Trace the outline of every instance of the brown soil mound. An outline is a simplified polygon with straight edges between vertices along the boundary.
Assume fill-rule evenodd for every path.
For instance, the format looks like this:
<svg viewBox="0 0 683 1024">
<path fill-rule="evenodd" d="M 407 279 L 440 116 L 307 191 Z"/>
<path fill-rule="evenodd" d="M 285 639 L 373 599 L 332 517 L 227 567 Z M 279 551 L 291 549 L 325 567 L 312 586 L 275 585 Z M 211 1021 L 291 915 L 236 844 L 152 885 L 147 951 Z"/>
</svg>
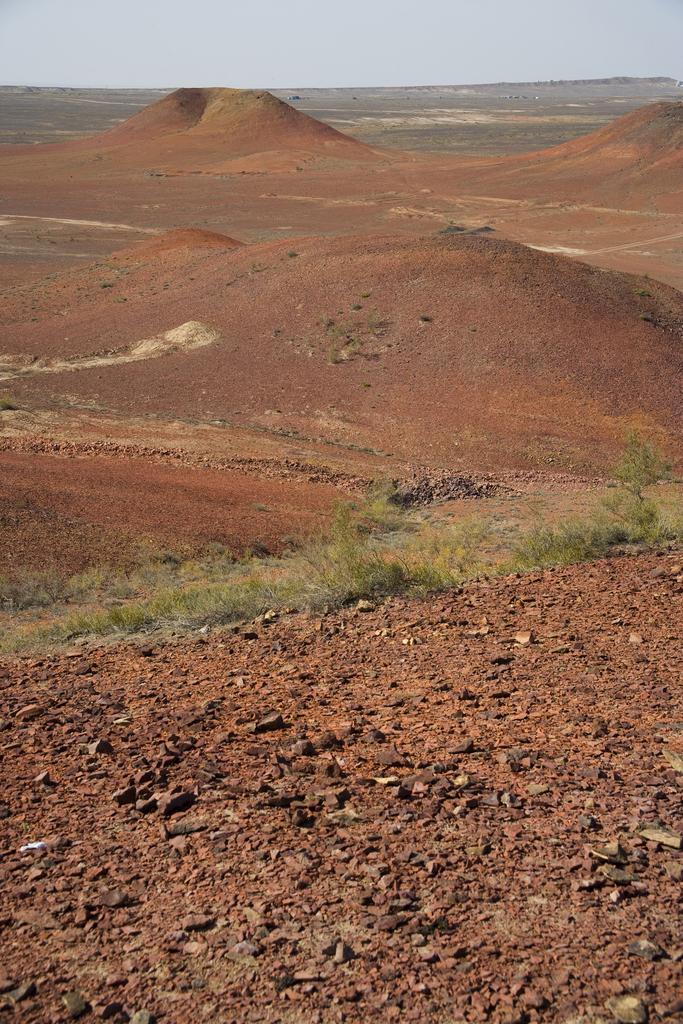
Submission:
<svg viewBox="0 0 683 1024">
<path fill-rule="evenodd" d="M 683 174 L 683 103 L 658 103 L 637 110 L 584 137 L 541 152 L 477 164 L 476 178 L 470 179 L 470 172 L 464 163 L 454 171 L 463 184 L 469 179 L 475 190 L 496 188 L 497 193 L 520 196 L 546 194 L 556 199 L 569 197 L 602 202 L 612 205 L 623 203 L 637 206 L 657 201 L 660 195 L 680 194 Z M 666 200 L 666 208 L 670 208 L 671 200 Z"/>
<path fill-rule="evenodd" d="M 245 244 L 220 233 L 192 228 L 176 228 L 132 246 L 126 253 L 133 256 L 148 256 L 181 248 L 232 248 Z"/>
<path fill-rule="evenodd" d="M 298 239 L 296 256 L 289 258 L 291 241 L 235 249 L 171 250 L 162 264 L 124 255 L 3 294 L 6 323 L 0 334 L 0 352 L 25 360 L 4 384 L 21 403 L 62 403 L 208 421 L 222 420 L 299 436 L 389 451 L 411 460 L 458 467 L 469 457 L 491 468 L 551 462 L 570 468 L 605 466 L 620 445 L 625 425 L 634 424 L 665 432 L 675 451 L 681 440 L 679 383 L 683 369 L 683 295 L 664 285 L 575 263 L 564 257 L 481 236 L 420 239 Z M 191 322 L 217 333 L 215 342 L 198 349 L 147 360 L 42 375 L 32 371 L 31 360 L 106 355 Z"/>
<path fill-rule="evenodd" d="M 661 103 L 641 108 L 586 136 L 564 144 L 546 152 L 559 156 L 589 153 L 604 156 L 615 156 L 622 159 L 654 162 L 674 156 L 680 161 L 683 148 L 683 103 Z"/>
<path fill-rule="evenodd" d="M 45 157 L 51 166 L 87 175 L 89 164 L 82 164 L 88 153 L 93 153 L 95 161 L 106 161 L 107 173 L 123 170 L 146 170 L 156 173 L 216 172 L 222 169 L 293 169 L 300 161 L 309 164 L 319 161 L 370 162 L 386 158 L 386 152 L 368 146 L 295 109 L 266 91 L 212 88 L 178 90 L 144 109 L 125 122 L 97 136 L 73 142 L 39 147 L 39 155 L 34 147 L 5 147 L 4 158 L 32 153 L 32 163 Z"/>
<path fill-rule="evenodd" d="M 192 1021 L 418 1022 L 679 1020 L 683 998 L 680 922 L 683 827 L 680 720 L 683 619 L 674 558 L 651 555 L 475 584 L 426 602 L 391 601 L 376 611 L 309 618 L 287 614 L 237 635 L 222 631 L 182 639 L 153 635 L 110 646 L 5 660 L 0 672 L 0 711 L 3 721 L 2 854 L 3 986 L 15 1021 L 64 1021 L 91 1008 L 89 1019 Z M 532 632 L 534 643 L 515 645 L 517 630 Z"/>
</svg>

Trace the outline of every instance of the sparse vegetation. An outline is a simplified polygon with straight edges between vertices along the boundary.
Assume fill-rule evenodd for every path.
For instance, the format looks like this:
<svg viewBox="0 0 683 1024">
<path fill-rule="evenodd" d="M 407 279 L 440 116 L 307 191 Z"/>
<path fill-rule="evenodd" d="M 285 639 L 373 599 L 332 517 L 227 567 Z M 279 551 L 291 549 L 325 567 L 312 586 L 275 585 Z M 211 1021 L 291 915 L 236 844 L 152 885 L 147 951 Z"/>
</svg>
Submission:
<svg viewBox="0 0 683 1024">
<path fill-rule="evenodd" d="M 374 336 L 377 332 L 382 323 L 382 318 L 378 310 L 375 308 L 368 312 L 366 319 L 367 324 L 370 334 Z"/>
<path fill-rule="evenodd" d="M 540 525 L 531 530 L 519 543 L 512 561 L 513 568 L 524 569 L 539 566 L 570 563 L 603 556 L 611 549 L 621 545 L 655 546 L 683 540 L 683 515 L 677 507 L 643 495 L 643 489 L 664 479 L 670 474 L 671 464 L 651 442 L 642 440 L 635 430 L 627 432 L 624 451 L 613 471 L 613 477 L 621 486 L 606 493 L 595 510 L 588 517 L 572 517 L 556 527 Z"/>
<path fill-rule="evenodd" d="M 0 396 L 0 410 L 15 410 L 19 408 L 17 402 L 10 396 Z"/>
<path fill-rule="evenodd" d="M 639 502 L 643 502 L 642 489 L 670 476 L 672 467 L 671 461 L 663 456 L 662 452 L 650 442 L 642 440 L 636 430 L 629 430 L 626 436 L 625 448 L 619 461 L 613 471 L 614 478 L 622 483 L 633 499 Z"/>
<path fill-rule="evenodd" d="M 361 351 L 363 340 L 362 335 L 363 323 L 356 317 L 352 316 L 343 322 L 338 323 L 326 313 L 317 317 L 317 324 L 325 330 L 332 343 L 328 349 L 328 363 L 334 364 L 351 359 Z M 352 308 L 357 312 L 362 308 L 357 305 Z M 374 328 L 369 333 L 374 334 Z"/>
<path fill-rule="evenodd" d="M 100 566 L 66 580 L 55 570 L 19 573 L 0 579 L 0 603 L 5 613 L 5 628 L 0 634 L 0 650 L 5 653 L 86 636 L 148 632 L 167 626 L 192 629 L 208 623 L 217 625 L 249 621 L 268 608 L 342 606 L 361 599 L 377 601 L 397 592 L 421 595 L 451 587 L 478 576 L 522 571 L 601 557 L 613 550 L 635 551 L 683 541 L 683 516 L 677 499 L 645 492 L 669 475 L 670 463 L 652 443 L 629 431 L 622 455 L 613 472 L 618 485 L 604 492 L 589 515 L 570 517 L 553 526 L 541 520 L 520 536 L 505 534 L 497 521 L 471 515 L 455 523 L 418 507 L 406 509 L 393 480 L 375 480 L 363 503 L 340 502 L 335 505 L 328 531 L 313 537 L 283 536 L 286 558 L 272 556 L 263 542 L 255 537 L 239 559 L 217 541 L 209 542 L 201 559 L 186 561 L 169 549 L 143 550 L 138 565 L 127 573 Z M 255 502 L 253 508 L 264 510 L 268 507 Z"/>
<path fill-rule="evenodd" d="M 422 322 L 431 322 L 433 318 L 429 315 L 424 313 L 419 316 L 419 320 Z"/>
</svg>

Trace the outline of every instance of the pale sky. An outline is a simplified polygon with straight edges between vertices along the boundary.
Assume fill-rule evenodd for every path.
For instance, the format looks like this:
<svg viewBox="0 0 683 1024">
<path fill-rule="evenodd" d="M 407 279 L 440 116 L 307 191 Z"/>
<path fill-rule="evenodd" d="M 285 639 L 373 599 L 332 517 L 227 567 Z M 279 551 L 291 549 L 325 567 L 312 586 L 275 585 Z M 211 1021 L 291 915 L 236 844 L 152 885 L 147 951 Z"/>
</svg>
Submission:
<svg viewBox="0 0 683 1024">
<path fill-rule="evenodd" d="M 607 77 L 615 75 L 683 77 L 683 0 L 337 0 L 49 0 L 0 0 L 0 84 L 13 85 L 139 88 L 193 86 L 213 86 L 277 88 L 437 85 Z"/>
</svg>

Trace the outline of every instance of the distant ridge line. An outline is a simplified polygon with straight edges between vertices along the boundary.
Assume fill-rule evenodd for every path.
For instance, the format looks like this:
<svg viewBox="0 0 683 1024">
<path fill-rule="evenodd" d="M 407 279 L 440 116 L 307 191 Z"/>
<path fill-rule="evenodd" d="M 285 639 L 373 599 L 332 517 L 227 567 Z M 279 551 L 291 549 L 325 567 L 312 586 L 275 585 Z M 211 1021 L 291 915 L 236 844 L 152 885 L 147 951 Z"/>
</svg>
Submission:
<svg viewBox="0 0 683 1024">
<path fill-rule="evenodd" d="M 387 91 L 449 90 L 553 86 L 625 86 L 634 85 L 678 87 L 679 79 L 665 76 L 645 77 L 613 76 L 607 78 L 540 80 L 536 81 L 516 82 L 504 81 L 483 83 L 434 84 L 395 86 L 308 86 L 288 87 L 284 86 L 272 87 L 266 90 L 274 94 L 286 92 L 351 92 L 372 93 Z M 167 95 L 179 87 L 119 88 L 56 86 L 38 86 L 1 84 L 0 92 L 26 93 L 49 92 L 83 92 L 150 93 L 157 92 Z"/>
<path fill-rule="evenodd" d="M 606 78 L 569 80 L 565 79 L 519 82 L 510 82 L 504 81 L 484 83 L 472 83 L 398 86 L 350 87 L 310 87 L 272 88 L 268 90 L 274 93 L 287 92 L 307 92 L 312 93 L 335 92 L 373 93 L 398 91 L 403 92 L 433 90 L 461 90 L 527 87 L 568 86 L 572 87 L 589 86 L 663 86 L 676 88 L 680 79 L 664 76 L 644 78 L 621 76 L 613 76 Z"/>
</svg>

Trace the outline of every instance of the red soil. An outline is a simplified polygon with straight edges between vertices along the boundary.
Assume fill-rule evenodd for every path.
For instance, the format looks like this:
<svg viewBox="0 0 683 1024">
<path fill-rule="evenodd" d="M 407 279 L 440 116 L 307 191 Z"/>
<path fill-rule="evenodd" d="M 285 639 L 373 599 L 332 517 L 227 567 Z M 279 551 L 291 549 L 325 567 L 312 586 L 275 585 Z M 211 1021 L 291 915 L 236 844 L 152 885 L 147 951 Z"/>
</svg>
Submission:
<svg viewBox="0 0 683 1024">
<path fill-rule="evenodd" d="M 569 247 L 577 258 L 602 266 L 645 274 L 683 288 L 683 196 L 681 190 L 681 104 L 657 104 L 632 113 L 582 140 L 543 152 L 510 158 L 452 160 L 436 154 L 403 154 L 369 149 L 264 94 L 224 90 L 181 90 L 176 99 L 166 98 L 112 131 L 115 144 L 98 150 L 102 136 L 86 141 L 78 152 L 70 142 L 56 146 L 0 147 L 5 207 L 10 213 L 107 221 L 160 230 L 201 224 L 246 242 L 314 234 L 421 235 L 455 223 L 475 228 L 488 223 L 502 235 L 536 246 Z M 11 223 L 3 225 L 10 244 L 0 258 L 0 272 L 6 281 L 17 281 L 16 262 L 21 262 L 27 279 L 40 276 L 50 259 L 55 270 L 79 263 L 78 248 L 92 245 L 87 228 L 73 242 L 74 226 L 65 229 L 64 246 L 40 239 L 32 245 Z M 113 234 L 110 243 L 100 237 L 95 251 L 112 251 L 118 246 Z M 42 235 L 55 226 L 40 225 Z"/>
<path fill-rule="evenodd" d="M 228 249 L 245 244 L 239 241 L 218 233 L 194 228 L 177 228 L 139 243 L 127 250 L 123 250 L 117 255 L 120 259 L 130 252 L 136 258 L 153 256 L 160 253 L 167 253 L 176 249 L 191 249 L 214 248 Z"/>
<path fill-rule="evenodd" d="M 270 552 L 281 552 L 284 536 L 316 533 L 335 501 L 355 488 L 351 478 L 342 474 L 322 474 L 293 460 L 277 468 L 267 462 L 228 460 L 208 464 L 180 449 L 150 449 L 102 444 L 58 445 L 37 442 L 24 451 L 13 451 L 14 443 L 6 440 L 0 452 L 0 573 L 11 573 L 14 568 L 46 569 L 55 567 L 66 576 L 98 564 L 125 566 L 138 562 L 141 551 L 166 548 L 187 557 L 205 553 L 208 542 L 219 542 L 237 556 L 256 541 Z"/>
<path fill-rule="evenodd" d="M 459 184 L 471 184 L 474 190 L 496 188 L 497 195 L 537 196 L 541 187 L 555 199 L 588 200 L 636 208 L 653 203 L 664 211 L 681 212 L 683 171 L 683 103 L 658 103 L 632 112 L 587 136 L 544 151 L 477 163 L 474 176 L 466 165 L 454 168 Z"/>
<path fill-rule="evenodd" d="M 168 1024 L 208 1019 L 229 1022 L 444 1022 L 678 1021 L 683 1003 L 680 928 L 683 814 L 680 560 L 672 556 L 619 559 L 470 586 L 425 602 L 392 601 L 373 612 L 309 618 L 290 614 L 238 636 L 218 630 L 207 637 L 155 637 L 41 657 L 4 659 L 0 678 L 3 749 L 1 913 L 4 999 L 20 1000 L 11 1019 L 33 1024 L 68 1021 L 63 995 L 91 1004 L 93 1019 L 123 1020 L 141 1010 Z M 534 634 L 535 641 L 522 648 L 512 640 L 519 629 Z M 48 849 L 20 852 L 36 840 Z"/>
<path fill-rule="evenodd" d="M 296 257 L 288 258 L 290 241 L 227 251 L 217 248 L 168 250 L 162 262 L 148 259 L 144 244 L 97 264 L 3 294 L 7 322 L 0 335 L 0 350 L 43 357 L 76 356 L 118 349 L 196 319 L 221 333 L 222 340 L 205 348 L 135 363 L 99 366 L 70 373 L 24 375 L 5 385 L 23 405 L 59 403 L 208 421 L 223 420 L 390 451 L 404 458 L 457 467 L 468 463 L 494 469 L 532 465 L 549 460 L 577 469 L 602 468 L 611 462 L 629 423 L 651 428 L 675 452 L 682 450 L 678 384 L 682 371 L 683 296 L 664 285 L 594 268 L 491 237 L 453 237 L 421 239 L 298 239 Z M 356 335 L 361 343 L 357 354 L 343 347 Z M 332 365 L 329 353 L 336 346 L 341 360 Z"/>
</svg>

